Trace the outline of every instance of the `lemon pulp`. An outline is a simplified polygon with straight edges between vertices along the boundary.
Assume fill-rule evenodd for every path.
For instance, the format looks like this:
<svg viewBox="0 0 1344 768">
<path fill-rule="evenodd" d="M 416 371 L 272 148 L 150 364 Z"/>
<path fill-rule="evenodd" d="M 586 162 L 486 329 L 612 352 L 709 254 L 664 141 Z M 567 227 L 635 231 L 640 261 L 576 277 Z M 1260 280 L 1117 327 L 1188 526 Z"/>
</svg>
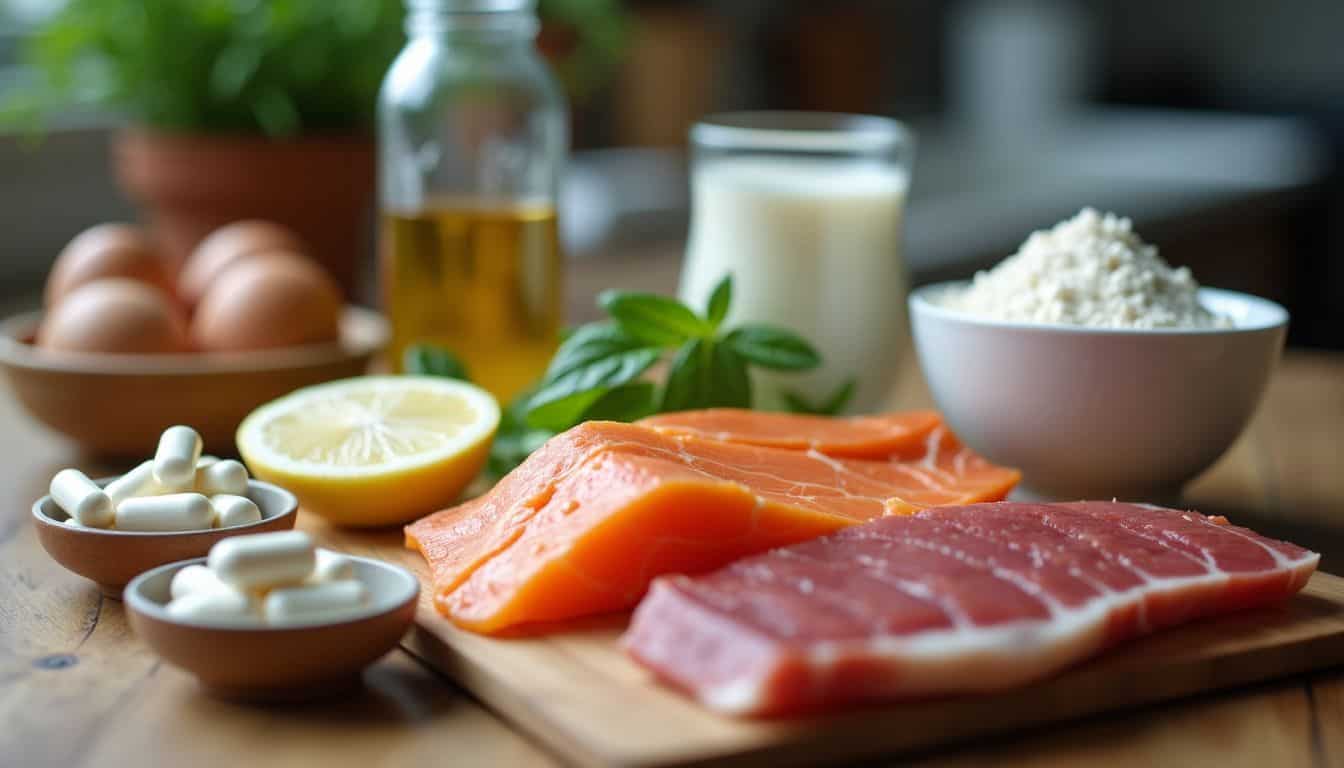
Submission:
<svg viewBox="0 0 1344 768">
<path fill-rule="evenodd" d="M 405 522 L 451 504 L 482 468 L 500 418 L 497 402 L 485 391 L 468 383 L 442 378 L 410 376 L 371 376 L 338 381 L 302 389 L 260 407 L 246 418 L 237 432 L 238 448 L 254 475 L 295 492 L 303 508 L 340 525 L 375 526 Z"/>
</svg>

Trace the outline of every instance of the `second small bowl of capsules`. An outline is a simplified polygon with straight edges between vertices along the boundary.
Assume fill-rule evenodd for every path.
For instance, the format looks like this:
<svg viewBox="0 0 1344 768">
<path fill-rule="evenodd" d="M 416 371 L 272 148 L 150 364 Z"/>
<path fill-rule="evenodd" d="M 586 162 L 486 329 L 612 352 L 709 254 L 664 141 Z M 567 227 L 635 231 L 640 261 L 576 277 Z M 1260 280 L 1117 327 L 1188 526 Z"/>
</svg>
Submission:
<svg viewBox="0 0 1344 768">
<path fill-rule="evenodd" d="M 228 527 L 183 531 L 131 531 L 67 525 L 68 516 L 48 494 L 33 504 L 32 514 L 39 540 L 48 553 L 65 568 L 97 583 L 106 596 L 121 599 L 123 587 L 138 574 L 164 564 L 205 556 L 217 541 L 233 536 L 293 529 L 297 518 L 298 504 L 295 496 L 279 486 L 256 480 L 249 480 L 246 496 L 256 504 L 261 514 L 261 521 Z M 118 478 L 105 478 L 95 482 L 104 487 Z"/>
<path fill-rule="evenodd" d="M 358 684 L 362 670 L 396 646 L 413 623 L 420 587 L 414 575 L 404 568 L 369 558 L 344 556 L 351 564 L 354 576 L 368 593 L 364 606 L 333 619 L 316 618 L 277 625 L 260 621 L 241 623 L 227 619 L 176 615 L 169 610 L 174 576 L 188 567 L 208 564 L 205 557 L 158 567 L 133 579 L 124 592 L 129 619 L 134 632 L 165 660 L 195 676 L 208 694 L 231 700 L 263 702 L 299 701 L 344 691 Z"/>
</svg>

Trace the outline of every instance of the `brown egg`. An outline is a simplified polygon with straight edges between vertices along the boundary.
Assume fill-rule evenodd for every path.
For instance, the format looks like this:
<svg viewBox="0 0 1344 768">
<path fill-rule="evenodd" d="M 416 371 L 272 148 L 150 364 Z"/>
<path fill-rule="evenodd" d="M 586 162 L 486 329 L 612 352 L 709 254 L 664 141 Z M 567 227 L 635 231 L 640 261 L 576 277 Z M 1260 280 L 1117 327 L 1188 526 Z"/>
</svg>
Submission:
<svg viewBox="0 0 1344 768">
<path fill-rule="evenodd" d="M 218 228 L 204 239 L 187 259 L 177 282 L 177 293 L 188 307 L 194 307 L 223 270 L 237 260 L 248 256 L 281 253 L 305 253 L 306 249 L 300 238 L 290 230 L 272 222 L 261 220 L 243 220 Z"/>
<path fill-rule="evenodd" d="M 57 257 L 46 283 L 45 304 L 50 308 L 75 289 L 94 280 L 117 277 L 138 280 L 154 287 L 171 297 L 175 294 L 173 278 L 169 269 L 147 235 L 140 229 L 132 225 L 117 223 L 106 223 L 89 228 L 70 241 Z"/>
<path fill-rule="evenodd" d="M 198 304 L 189 329 L 197 347 L 207 351 L 241 351 L 335 341 L 339 335 L 339 320 L 342 304 L 340 290 L 328 274 L 308 259 L 291 253 L 269 253 L 236 261 L 215 278 Z"/>
<path fill-rule="evenodd" d="M 117 354 L 164 354 L 190 351 L 186 324 L 178 309 L 162 291 L 139 281 L 125 278 L 108 278 L 87 283 L 73 290 L 48 311 L 38 332 L 36 344 L 43 349 L 79 352 Z"/>
</svg>

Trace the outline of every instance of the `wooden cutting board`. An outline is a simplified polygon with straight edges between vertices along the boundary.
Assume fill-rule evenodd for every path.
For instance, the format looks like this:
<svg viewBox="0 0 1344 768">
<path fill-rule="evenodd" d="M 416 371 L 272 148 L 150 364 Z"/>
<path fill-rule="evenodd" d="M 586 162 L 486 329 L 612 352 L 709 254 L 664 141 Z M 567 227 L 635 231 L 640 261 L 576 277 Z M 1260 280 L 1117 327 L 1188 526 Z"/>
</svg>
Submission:
<svg viewBox="0 0 1344 768">
<path fill-rule="evenodd" d="M 622 615 L 567 626 L 562 632 L 521 639 L 491 639 L 458 630 L 433 610 L 427 569 L 419 556 L 403 548 L 400 532 L 363 533 L 337 530 L 315 520 L 299 524 L 331 548 L 399 563 L 418 573 L 423 587 L 415 630 L 406 638 L 407 649 L 459 683 L 567 761 L 583 766 L 783 766 L 875 756 L 1067 720 L 1344 664 L 1344 579 L 1319 572 L 1296 598 L 1282 607 L 1228 616 L 1164 632 L 1124 646 L 1049 681 L 1004 693 L 872 708 L 827 717 L 781 722 L 752 722 L 721 717 L 660 686 L 621 653 L 616 642 L 626 620 Z"/>
</svg>

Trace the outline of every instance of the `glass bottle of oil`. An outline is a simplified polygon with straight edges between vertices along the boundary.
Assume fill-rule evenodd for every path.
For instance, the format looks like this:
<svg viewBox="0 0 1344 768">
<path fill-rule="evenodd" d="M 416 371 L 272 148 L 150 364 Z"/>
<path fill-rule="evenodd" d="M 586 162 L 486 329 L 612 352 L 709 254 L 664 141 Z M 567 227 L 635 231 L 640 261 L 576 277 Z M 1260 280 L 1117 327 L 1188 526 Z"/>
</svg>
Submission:
<svg viewBox="0 0 1344 768">
<path fill-rule="evenodd" d="M 383 300 L 392 329 L 389 364 L 400 371 L 405 348 L 426 341 L 449 349 L 465 362 L 472 379 L 506 402 L 540 377 L 558 342 L 562 308 L 562 257 L 558 241 L 556 199 L 568 143 L 568 118 L 563 93 L 534 45 L 538 26 L 533 0 L 407 0 L 408 43 L 386 74 L 379 102 L 380 259 Z"/>
</svg>

